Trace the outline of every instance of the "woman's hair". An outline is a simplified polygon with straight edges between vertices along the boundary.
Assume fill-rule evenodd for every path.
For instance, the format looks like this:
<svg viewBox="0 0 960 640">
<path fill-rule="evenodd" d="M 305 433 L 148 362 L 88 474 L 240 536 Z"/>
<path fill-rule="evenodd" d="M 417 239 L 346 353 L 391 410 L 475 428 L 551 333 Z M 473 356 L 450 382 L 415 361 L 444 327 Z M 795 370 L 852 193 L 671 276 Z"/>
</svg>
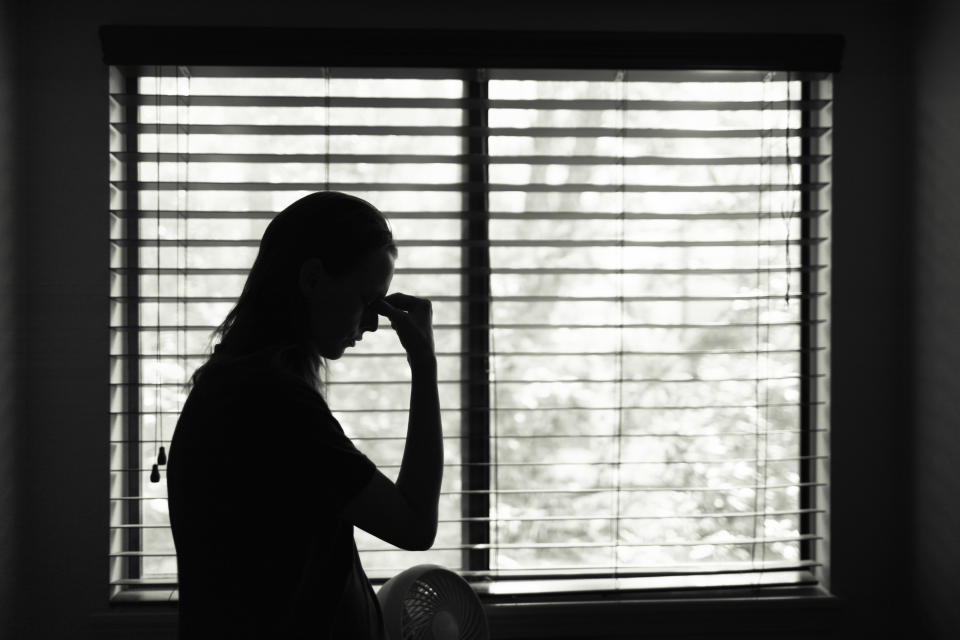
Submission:
<svg viewBox="0 0 960 640">
<path fill-rule="evenodd" d="M 309 339 L 307 306 L 299 286 L 300 269 L 307 259 L 317 258 L 328 273 L 335 276 L 345 275 L 357 268 L 373 252 L 386 249 L 396 256 L 397 250 L 387 221 L 381 212 L 363 199 L 339 192 L 325 191 L 311 194 L 299 199 L 274 217 L 264 232 L 258 253 L 237 303 L 213 333 L 220 340 L 209 360 L 193 374 L 191 381 L 194 385 L 209 366 L 251 357 L 265 357 L 271 366 L 293 375 L 316 389 L 320 388 L 320 367 L 325 363 Z"/>
</svg>

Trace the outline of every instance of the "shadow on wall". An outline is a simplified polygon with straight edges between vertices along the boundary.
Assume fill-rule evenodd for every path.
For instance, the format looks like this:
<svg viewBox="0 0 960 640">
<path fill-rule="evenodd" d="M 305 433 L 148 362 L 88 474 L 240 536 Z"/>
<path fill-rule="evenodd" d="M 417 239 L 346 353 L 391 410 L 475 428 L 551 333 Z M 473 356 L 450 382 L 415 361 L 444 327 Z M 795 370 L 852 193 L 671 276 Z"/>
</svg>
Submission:
<svg viewBox="0 0 960 640">
<path fill-rule="evenodd" d="M 17 510 L 17 486 L 15 469 L 17 445 L 17 380 L 16 370 L 17 356 L 15 350 L 17 343 L 15 313 L 17 296 L 16 276 L 17 272 L 15 217 L 15 173 L 13 145 L 8 142 L 14 138 L 14 107 L 15 83 L 12 44 L 15 31 L 12 22 L 10 3 L 4 2 L 0 4 L 0 140 L 5 141 L 0 146 L 0 637 L 10 637 L 6 630 L 11 628 L 14 607 L 10 605 L 15 593 L 17 548 L 16 525 L 19 521 Z"/>
</svg>

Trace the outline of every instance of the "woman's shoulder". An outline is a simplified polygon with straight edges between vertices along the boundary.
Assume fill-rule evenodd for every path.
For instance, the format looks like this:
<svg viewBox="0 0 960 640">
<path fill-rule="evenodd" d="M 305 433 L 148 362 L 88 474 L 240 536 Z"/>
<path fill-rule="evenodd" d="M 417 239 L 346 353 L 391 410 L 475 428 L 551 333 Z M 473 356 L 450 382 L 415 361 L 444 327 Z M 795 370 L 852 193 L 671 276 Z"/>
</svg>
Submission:
<svg viewBox="0 0 960 640">
<path fill-rule="evenodd" d="M 320 394 L 292 376 L 283 375 L 271 370 L 258 367 L 223 365 L 206 370 L 191 391 L 178 422 L 186 430 L 196 430 L 193 425 L 203 427 L 199 430 L 212 435 L 229 433 L 242 439 L 254 439 L 260 447 L 270 447 L 273 441 L 292 442 L 291 437 L 308 449 L 311 443 L 337 441 L 345 437 L 343 430 Z M 283 433 L 285 439 L 269 438 Z"/>
<path fill-rule="evenodd" d="M 320 392 L 304 380 L 274 365 L 268 358 L 258 354 L 250 357 L 230 358 L 211 358 L 196 375 L 191 393 L 210 400 L 226 399 L 243 404 L 293 405 L 329 414 L 329 408 Z"/>
</svg>

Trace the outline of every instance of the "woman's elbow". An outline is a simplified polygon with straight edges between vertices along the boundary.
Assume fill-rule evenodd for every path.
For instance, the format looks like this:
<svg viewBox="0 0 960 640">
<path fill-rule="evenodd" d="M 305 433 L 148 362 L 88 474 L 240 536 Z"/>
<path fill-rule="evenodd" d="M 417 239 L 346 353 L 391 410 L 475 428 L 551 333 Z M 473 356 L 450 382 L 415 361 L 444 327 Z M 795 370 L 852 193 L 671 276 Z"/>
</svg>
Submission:
<svg viewBox="0 0 960 640">
<path fill-rule="evenodd" d="M 416 541 L 403 546 L 402 549 L 406 551 L 426 551 L 432 548 L 434 542 L 430 541 L 429 542 L 425 541 Z"/>
<path fill-rule="evenodd" d="M 432 525 L 423 527 L 413 536 L 401 547 L 405 550 L 412 551 L 426 551 L 432 548 L 436 540 L 437 528 L 437 524 L 435 520 Z"/>
</svg>

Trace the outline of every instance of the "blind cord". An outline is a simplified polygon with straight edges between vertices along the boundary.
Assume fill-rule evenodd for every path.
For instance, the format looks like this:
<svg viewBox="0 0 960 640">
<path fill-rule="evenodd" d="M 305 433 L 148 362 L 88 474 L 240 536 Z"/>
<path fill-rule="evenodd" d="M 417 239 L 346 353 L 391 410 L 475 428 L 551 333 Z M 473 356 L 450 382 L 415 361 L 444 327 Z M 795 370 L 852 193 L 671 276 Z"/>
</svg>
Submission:
<svg viewBox="0 0 960 640">
<path fill-rule="evenodd" d="M 188 241 L 189 231 L 189 190 L 183 187 L 190 184 L 190 140 L 189 129 L 190 107 L 189 101 L 190 89 L 190 74 L 187 66 L 177 66 L 177 75 L 176 97 L 177 105 L 177 161 L 176 165 L 177 177 L 178 265 L 177 282 L 178 295 L 177 320 L 177 345 L 180 364 L 181 385 L 178 400 L 178 413 L 182 411 L 186 395 L 186 388 L 189 377 L 187 366 L 187 337 L 186 324 L 187 316 L 186 301 L 188 293 L 189 245 Z M 181 91 L 181 73 L 186 83 L 186 91 Z M 180 138 L 182 134 L 185 147 L 181 156 Z M 181 107 L 185 110 L 185 122 L 181 121 L 180 114 Z M 181 182 L 181 157 L 183 161 L 183 179 Z M 161 464 L 166 464 L 166 457 L 162 456 Z M 161 423 L 161 435 L 164 443 L 163 427 Z M 183 200 L 181 204 L 181 193 Z"/>
<path fill-rule="evenodd" d="M 324 186 L 324 190 L 329 192 L 330 188 L 330 71 L 329 67 L 323 67 L 324 91 Z"/>
<path fill-rule="evenodd" d="M 762 296 L 765 315 L 762 321 L 764 337 L 763 377 L 761 374 L 761 351 L 760 276 L 761 271 L 766 272 L 766 290 L 772 290 L 772 276 L 773 258 L 769 252 L 761 259 L 762 230 L 770 231 L 770 217 L 766 214 L 761 195 L 757 221 L 757 290 L 758 296 L 755 315 L 756 322 L 755 333 L 756 348 L 755 361 L 756 376 L 755 389 L 755 453 L 754 538 L 752 558 L 755 572 L 755 586 L 759 585 L 766 570 L 766 534 L 769 427 L 770 363 L 770 317 L 773 311 L 773 299 L 771 295 Z M 761 189 L 763 183 L 764 161 L 770 84 L 776 75 L 771 72 L 764 76 L 762 88 L 760 179 Z M 785 113 L 784 137 L 787 147 L 784 159 L 786 170 L 785 192 L 792 202 L 789 144 L 791 108 L 789 96 L 789 74 L 786 83 L 787 95 Z M 773 159 L 771 154 L 771 162 L 766 165 L 767 182 L 770 190 L 767 195 L 767 202 L 771 215 L 773 210 L 772 196 L 775 183 L 773 172 Z M 785 300 L 789 306 L 789 269 L 790 265 L 789 242 L 789 228 L 786 237 L 786 250 L 787 280 Z M 756 553 L 758 543 L 760 553 L 760 570 L 756 572 Z M 781 197 L 780 204 L 782 216 L 784 205 Z M 763 400 L 760 391 L 761 383 L 763 387 Z"/>
<path fill-rule="evenodd" d="M 765 155 L 767 97 L 766 89 L 770 74 L 764 76 L 761 87 L 761 100 L 759 150 L 759 162 L 757 186 L 757 206 L 755 260 L 756 267 L 755 276 L 754 339 L 754 487 L 753 522 L 753 540 L 751 544 L 751 569 L 756 571 L 757 542 L 760 523 L 762 519 L 759 510 L 760 477 L 758 471 L 761 412 L 760 389 L 760 302 L 762 286 L 761 277 L 761 256 L 764 202 L 763 193 L 764 179 L 769 180 L 769 173 L 765 174 L 764 153 Z"/>
<path fill-rule="evenodd" d="M 619 138 L 620 146 L 619 160 L 620 178 L 619 192 L 620 206 L 620 214 L 618 218 L 618 340 L 618 347 L 616 357 L 617 379 L 617 423 L 615 445 L 616 455 L 615 480 L 614 544 L 613 548 L 614 578 L 618 577 L 620 569 L 619 556 L 619 548 L 621 536 L 621 475 L 623 416 L 624 356 L 624 275 L 625 227 L 625 187 L 626 119 L 625 70 L 617 70 L 616 77 L 618 85 L 620 126 Z"/>
<path fill-rule="evenodd" d="M 187 242 L 188 226 L 187 213 L 188 203 L 181 203 L 181 191 L 186 199 L 190 196 L 182 187 L 184 182 L 189 183 L 189 159 L 185 163 L 185 176 L 181 181 L 181 107 L 186 105 L 189 117 L 189 104 L 181 104 L 181 72 L 187 81 L 189 94 L 189 74 L 185 68 L 178 65 L 175 69 L 173 102 L 174 110 L 174 172 L 176 231 L 176 289 L 177 293 L 176 312 L 176 356 L 179 362 L 182 377 L 187 379 L 187 338 L 185 330 L 188 256 L 189 246 Z M 162 80 L 162 70 L 158 65 L 155 101 L 157 111 L 156 124 L 156 161 L 157 173 L 156 178 L 157 194 L 156 205 L 157 227 L 157 294 L 156 327 L 157 347 L 156 352 L 157 382 L 155 396 L 154 441 L 156 460 L 152 467 L 150 479 L 154 484 L 160 481 L 159 467 L 167 463 L 164 432 L 160 407 L 162 396 L 161 330 L 159 305 L 161 269 L 160 246 L 161 217 L 160 202 L 160 115 Z M 178 401 L 178 413 L 182 408 L 183 388 Z M 187 134 L 185 143 L 189 145 L 189 138 Z M 189 157 L 189 146 L 185 151 Z"/>
<path fill-rule="evenodd" d="M 794 110 L 791 100 L 791 75 L 789 70 L 786 75 L 786 88 L 787 118 L 784 130 L 784 154 L 786 170 L 786 187 L 789 198 L 788 202 L 781 201 L 781 218 L 784 222 L 785 228 L 785 238 L 784 242 L 786 262 L 785 269 L 786 284 L 784 297 L 787 307 L 790 303 L 791 283 L 791 254 L 790 250 L 793 213 L 797 208 L 794 201 L 797 194 L 793 189 L 792 158 L 789 144 L 792 114 Z"/>
<path fill-rule="evenodd" d="M 157 64 L 155 82 L 155 129 L 156 135 L 155 164 L 156 168 L 155 181 L 156 248 L 156 279 L 155 324 L 156 347 L 155 352 L 155 373 L 156 377 L 154 399 L 154 436 L 153 440 L 154 456 L 160 458 L 157 449 L 159 438 L 159 423 L 161 418 L 160 397 L 162 380 L 161 365 L 160 307 L 161 237 L 160 204 L 161 142 L 161 108 L 162 68 Z M 159 462 L 155 462 L 152 466 L 150 478 L 151 483 L 156 483 L 160 481 Z"/>
<path fill-rule="evenodd" d="M 178 300 L 176 311 L 177 322 L 176 341 L 177 356 L 180 369 L 181 380 L 186 367 L 184 340 L 185 342 L 184 321 L 186 292 L 184 286 L 185 271 L 186 265 L 181 258 L 186 244 L 186 230 L 183 223 L 183 214 L 181 204 L 181 125 L 180 121 L 181 99 L 181 78 L 180 67 L 177 65 L 175 89 L 176 151 L 175 171 L 176 175 L 176 190 L 177 248 L 177 267 L 176 284 Z M 163 427 L 161 423 L 161 438 L 163 435 Z M 178 414 L 181 408 L 178 401 Z"/>
<path fill-rule="evenodd" d="M 185 132 L 186 153 L 184 174 L 185 182 L 188 187 L 191 183 L 191 123 L 192 115 L 191 111 L 192 77 L 189 67 L 184 66 L 184 71 L 186 75 L 186 87 L 185 110 L 186 121 Z M 190 196 L 191 190 L 187 187 L 184 191 L 184 220 L 185 232 L 189 237 L 189 216 L 191 208 Z M 190 245 L 186 237 L 184 243 L 184 291 L 188 291 L 188 283 L 189 253 Z M 184 369 L 184 389 L 180 392 L 186 396 L 186 388 L 189 384 L 190 378 L 190 373 Z M 185 366 L 187 355 L 187 338 L 186 331 L 184 327 L 184 360 Z M 184 300 L 184 321 L 187 319 L 185 298 Z"/>
<path fill-rule="evenodd" d="M 495 296 L 492 290 L 494 279 L 490 277 L 490 295 L 488 301 L 488 321 L 491 327 L 489 331 L 490 349 L 489 363 L 490 383 L 493 388 L 491 412 L 493 417 L 492 424 L 493 438 L 491 475 L 494 505 L 493 513 L 494 517 L 494 540 L 497 551 L 501 548 L 500 541 L 501 519 L 502 515 L 499 502 L 499 472 L 500 468 L 499 457 L 499 404 L 498 399 L 499 381 L 497 373 L 497 352 L 495 342 L 496 332 L 493 328 L 493 315 L 492 302 Z M 499 559 L 491 558 L 493 562 L 496 576 L 500 577 L 500 564 Z"/>
<path fill-rule="evenodd" d="M 489 378 L 492 390 L 490 413 L 492 417 L 492 459 L 490 469 L 490 480 L 493 491 L 493 507 L 492 514 L 494 542 L 496 551 L 491 551 L 490 563 L 493 567 L 495 576 L 500 577 L 500 562 L 498 556 L 501 546 L 500 541 L 502 514 L 500 507 L 499 474 L 500 467 L 499 458 L 499 404 L 498 400 L 499 382 L 497 371 L 497 354 L 493 316 L 493 300 L 497 298 L 493 291 L 495 279 L 489 275 L 489 296 L 487 302 L 487 316 L 489 343 L 488 365 L 489 369 Z M 489 83 L 490 77 L 489 68 L 477 69 L 477 80 L 485 85 L 484 95 L 489 99 Z M 485 161 L 489 161 L 489 133 L 486 133 L 487 139 L 484 145 Z M 489 122 L 489 101 L 481 107 L 487 112 L 483 122 Z M 489 209 L 489 198 L 486 198 L 488 205 L 484 213 L 487 217 L 488 237 L 490 220 Z M 489 164 L 484 171 L 488 175 Z"/>
</svg>

